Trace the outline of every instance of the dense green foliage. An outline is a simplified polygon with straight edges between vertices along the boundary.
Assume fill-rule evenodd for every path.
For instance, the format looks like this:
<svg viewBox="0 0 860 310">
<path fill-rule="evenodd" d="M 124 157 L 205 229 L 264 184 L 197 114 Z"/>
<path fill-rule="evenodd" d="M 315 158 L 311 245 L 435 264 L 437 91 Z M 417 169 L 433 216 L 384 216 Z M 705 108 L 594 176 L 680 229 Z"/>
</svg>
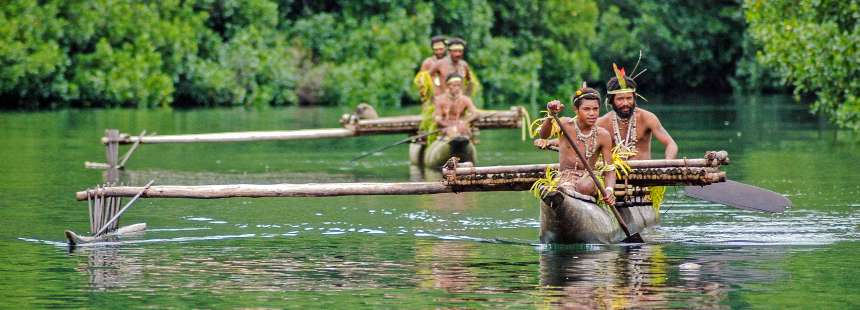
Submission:
<svg viewBox="0 0 860 310">
<path fill-rule="evenodd" d="M 601 85 L 610 74 L 612 61 L 631 69 L 641 49 L 645 54 L 641 65 L 649 70 L 639 79 L 646 94 L 673 89 L 729 90 L 732 85 L 755 85 L 762 72 L 752 59 L 752 46 L 747 38 L 739 2 L 637 1 L 627 0 L 521 1 L 492 3 L 486 0 L 436 2 L 395 0 L 351 1 L 202 0 L 145 2 L 16 0 L 0 7 L 0 107 L 45 106 L 50 104 L 88 106 L 158 106 L 322 104 L 353 105 L 362 102 L 386 106 L 418 102 L 410 82 L 421 60 L 430 55 L 429 37 L 438 33 L 461 37 L 468 41 L 466 58 L 482 82 L 483 93 L 474 101 L 498 105 L 521 104 L 553 98 L 566 98 L 584 79 Z"/>
<path fill-rule="evenodd" d="M 763 48 L 759 55 L 762 62 L 772 66 L 783 76 L 785 80 L 793 85 L 797 96 L 809 93 L 816 93 L 816 100 L 812 107 L 813 111 L 827 116 L 841 126 L 860 130 L 860 21 L 860 4 L 856 1 L 830 1 L 804 0 L 802 1 L 748 1 L 746 5 L 751 34 L 762 43 Z"/>
</svg>

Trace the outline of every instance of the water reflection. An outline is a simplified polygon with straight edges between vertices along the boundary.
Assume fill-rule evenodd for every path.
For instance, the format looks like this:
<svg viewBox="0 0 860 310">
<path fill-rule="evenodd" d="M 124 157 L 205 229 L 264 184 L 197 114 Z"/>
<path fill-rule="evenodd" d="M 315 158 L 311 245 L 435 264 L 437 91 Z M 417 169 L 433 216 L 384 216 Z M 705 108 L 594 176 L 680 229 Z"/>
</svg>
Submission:
<svg viewBox="0 0 860 310">
<path fill-rule="evenodd" d="M 71 254 L 77 256 L 85 256 L 86 260 L 76 268 L 80 272 L 85 273 L 89 275 L 89 282 L 90 288 L 99 290 L 125 287 L 130 283 L 136 283 L 141 281 L 141 275 L 144 268 L 140 261 L 140 255 L 124 253 L 120 245 L 110 245 L 106 246 L 83 248 L 71 248 Z"/>
<path fill-rule="evenodd" d="M 477 244 L 465 242 L 433 241 L 419 239 L 416 243 L 416 253 L 415 257 L 416 267 L 416 276 L 418 280 L 418 286 L 424 288 L 430 288 L 443 289 L 448 292 L 466 292 L 474 290 L 478 283 L 476 274 L 468 266 L 469 262 L 475 258 L 479 257 Z"/>
<path fill-rule="evenodd" d="M 709 280 L 704 274 L 717 272 L 721 263 L 717 262 L 706 266 L 690 267 L 682 270 L 668 261 L 662 245 L 649 245 L 630 247 L 593 248 L 585 245 L 548 249 L 542 252 L 540 258 L 540 281 L 543 291 L 545 304 L 567 308 L 593 309 L 598 308 L 657 308 L 674 307 L 673 303 L 681 299 L 689 306 L 700 308 L 720 308 L 727 295 L 727 288 L 722 284 Z M 679 271 L 680 277 L 673 274 Z M 704 273 L 700 268 L 707 269 Z"/>
</svg>

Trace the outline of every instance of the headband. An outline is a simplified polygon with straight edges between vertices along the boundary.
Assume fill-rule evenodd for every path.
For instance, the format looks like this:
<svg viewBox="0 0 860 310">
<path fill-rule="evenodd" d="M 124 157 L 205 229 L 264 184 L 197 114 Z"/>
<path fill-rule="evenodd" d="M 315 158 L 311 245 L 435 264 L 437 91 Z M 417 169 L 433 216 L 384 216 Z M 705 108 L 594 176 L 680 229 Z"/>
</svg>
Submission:
<svg viewBox="0 0 860 310">
<path fill-rule="evenodd" d="M 608 94 L 635 93 L 635 88 L 629 88 L 627 84 L 626 78 L 626 74 L 624 68 L 619 69 L 615 63 L 613 63 L 613 70 L 619 86 L 619 89 L 615 90 L 608 90 L 607 93 Z"/>
</svg>

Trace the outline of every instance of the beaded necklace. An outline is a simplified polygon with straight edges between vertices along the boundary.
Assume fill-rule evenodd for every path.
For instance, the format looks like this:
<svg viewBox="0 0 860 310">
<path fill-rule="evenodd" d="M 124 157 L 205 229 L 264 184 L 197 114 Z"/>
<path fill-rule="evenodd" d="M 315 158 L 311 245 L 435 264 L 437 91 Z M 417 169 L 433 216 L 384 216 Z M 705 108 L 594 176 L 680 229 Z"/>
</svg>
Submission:
<svg viewBox="0 0 860 310">
<path fill-rule="evenodd" d="M 613 122 L 613 137 L 615 144 L 619 146 L 627 151 L 636 152 L 636 144 L 637 140 L 636 129 L 636 120 L 635 109 L 629 118 L 629 123 L 625 139 L 622 139 L 619 129 L 620 128 L 619 124 L 620 118 L 617 113 L 614 115 Z"/>
<path fill-rule="evenodd" d="M 584 146 L 585 155 L 586 161 L 590 161 L 596 149 L 597 143 L 597 126 L 594 124 L 588 134 L 583 134 L 581 129 L 579 128 L 577 120 L 579 116 L 572 118 L 571 122 L 574 124 L 576 135 L 577 140 L 581 142 Z M 577 160 L 574 170 L 577 170 L 579 163 Z"/>
</svg>

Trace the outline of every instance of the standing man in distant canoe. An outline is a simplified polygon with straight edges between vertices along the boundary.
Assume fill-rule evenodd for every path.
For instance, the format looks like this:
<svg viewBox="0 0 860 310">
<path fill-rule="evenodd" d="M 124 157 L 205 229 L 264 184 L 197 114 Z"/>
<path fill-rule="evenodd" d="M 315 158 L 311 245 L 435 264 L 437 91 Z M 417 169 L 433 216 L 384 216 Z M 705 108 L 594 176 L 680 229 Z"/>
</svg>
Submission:
<svg viewBox="0 0 860 310">
<path fill-rule="evenodd" d="M 575 133 L 576 137 L 571 137 L 575 144 L 583 154 L 590 167 L 595 168 L 599 154 L 603 154 L 605 168 L 603 174 L 605 187 L 596 186 L 593 182 L 578 156 L 566 139 L 558 139 L 559 151 L 559 186 L 572 189 L 579 193 L 598 197 L 598 190 L 602 192 L 603 201 L 611 206 L 615 204 L 614 188 L 616 177 L 611 161 L 610 163 L 612 144 L 611 137 L 608 131 L 595 125 L 600 113 L 600 98 L 598 90 L 584 86 L 577 90 L 571 101 L 576 110 L 576 117 L 572 118 L 566 117 L 559 118 L 563 132 Z M 539 134 L 541 139 L 539 147 L 545 148 L 549 138 L 552 134 L 554 121 L 552 117 L 547 117 L 542 123 Z M 564 105 L 556 99 L 547 103 L 547 110 L 555 116 L 564 109 Z"/>
<path fill-rule="evenodd" d="M 448 77 L 451 73 L 456 73 L 463 78 L 463 93 L 469 97 L 473 96 L 476 81 L 467 62 L 463 59 L 467 42 L 459 38 L 453 38 L 448 41 L 448 57 L 442 59 L 436 62 L 430 70 L 430 74 L 434 82 L 438 82 L 437 78 L 441 78 Z M 445 93 L 446 84 L 441 83 L 435 85 L 434 89 L 437 96 Z"/>
<path fill-rule="evenodd" d="M 431 133 L 436 131 L 437 127 L 433 118 L 435 112 L 434 109 L 433 97 L 437 95 L 435 86 L 440 84 L 440 77 L 431 77 L 430 70 L 438 63 L 446 58 L 447 48 L 446 37 L 438 35 L 431 38 L 431 47 L 433 51 L 433 55 L 425 59 L 422 63 L 419 71 L 412 82 L 419 92 L 422 108 L 421 113 L 422 119 L 419 125 L 419 133 L 429 134 L 423 141 L 417 142 L 419 148 L 427 142 L 433 142 L 436 138 L 436 134 Z"/>
<path fill-rule="evenodd" d="M 613 146 L 618 146 L 620 153 L 635 154 L 623 159 L 633 159 L 640 160 L 651 159 L 651 142 L 653 136 L 665 146 L 665 159 L 675 159 L 678 151 L 678 145 L 664 128 L 656 114 L 636 106 L 636 89 L 637 85 L 635 81 L 626 75 L 623 68 L 619 70 L 614 63 L 613 70 L 616 74 L 607 83 L 607 100 L 613 110 L 598 119 L 597 125 L 608 131 L 612 136 Z"/>
<path fill-rule="evenodd" d="M 463 95 L 461 90 L 463 86 L 463 77 L 456 73 L 450 73 L 446 79 L 446 92 L 434 98 L 435 106 L 434 120 L 436 121 L 437 125 L 447 137 L 454 137 L 462 135 L 467 136 L 471 136 L 471 122 L 479 117 L 479 112 L 468 96 Z"/>
<path fill-rule="evenodd" d="M 422 103 L 430 102 L 435 94 L 432 90 L 441 83 L 440 77 L 431 77 L 430 71 L 436 64 L 444 59 L 447 53 L 446 37 L 439 35 L 432 37 L 430 41 L 433 54 L 432 56 L 426 58 L 422 63 L 419 70 L 414 79 L 413 83 L 419 91 Z"/>
</svg>

